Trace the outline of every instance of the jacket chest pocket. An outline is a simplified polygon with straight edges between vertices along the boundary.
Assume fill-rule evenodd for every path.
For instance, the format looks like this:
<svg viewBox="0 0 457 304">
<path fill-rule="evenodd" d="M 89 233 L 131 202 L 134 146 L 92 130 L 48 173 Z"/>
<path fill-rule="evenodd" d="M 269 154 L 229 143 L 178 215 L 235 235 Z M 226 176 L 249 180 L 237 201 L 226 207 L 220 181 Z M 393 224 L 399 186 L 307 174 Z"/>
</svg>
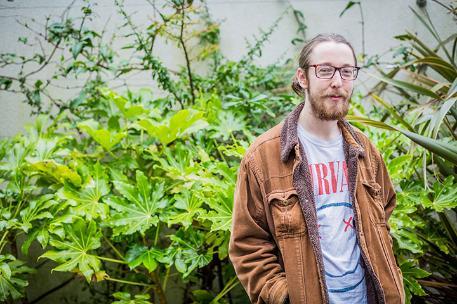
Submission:
<svg viewBox="0 0 457 304">
<path fill-rule="evenodd" d="M 296 190 L 292 190 L 285 192 L 275 192 L 268 195 L 268 199 L 275 229 L 275 233 L 278 238 L 285 238 L 295 236 L 304 233 L 306 229 L 302 210 L 301 208 Z"/>
<path fill-rule="evenodd" d="M 385 223 L 385 214 L 383 201 L 382 194 L 382 190 L 380 184 L 379 184 L 373 180 L 363 180 L 362 183 L 364 190 L 365 198 L 371 219 L 375 223 Z"/>
</svg>

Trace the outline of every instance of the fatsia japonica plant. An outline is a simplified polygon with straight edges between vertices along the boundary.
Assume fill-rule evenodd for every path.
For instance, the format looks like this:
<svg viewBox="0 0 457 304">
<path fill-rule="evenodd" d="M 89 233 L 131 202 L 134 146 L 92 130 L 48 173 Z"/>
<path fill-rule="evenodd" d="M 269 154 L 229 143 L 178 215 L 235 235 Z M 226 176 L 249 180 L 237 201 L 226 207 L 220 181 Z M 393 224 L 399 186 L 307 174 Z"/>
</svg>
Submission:
<svg viewBox="0 0 457 304">
<path fill-rule="evenodd" d="M 276 123 L 294 104 L 292 96 L 283 89 L 291 78 L 281 64 L 258 68 L 253 62 L 278 21 L 251 44 L 245 56 L 237 62 L 224 59 L 218 49 L 219 25 L 211 21 L 203 2 L 198 6 L 189 1 L 168 1 L 164 7 L 150 6 L 161 17 L 146 28 L 140 28 L 127 13 L 121 1 L 115 1 L 118 12 L 126 22 L 121 26 L 129 32 L 122 39 L 122 49 L 131 50 L 132 60 L 128 62 L 120 58 L 103 36 L 87 25 L 93 14 L 90 1 L 82 9 L 82 18 L 48 20 L 44 40 L 55 50 L 50 54 L 37 54 L 28 60 L 14 54 L 3 54 L 3 63 L 19 66 L 18 77 L 0 76 L 2 90 L 22 93 L 37 115 L 35 122 L 27 127 L 25 133 L 0 141 L 0 302 L 28 298 L 26 291 L 27 284 L 39 278 L 33 273 L 49 263 L 53 275 L 58 272 L 74 274 L 59 286 L 78 280 L 90 289 L 86 294 L 92 301 L 122 303 L 209 303 L 248 302 L 227 257 L 236 174 L 241 157 L 254 137 Z M 174 73 L 165 68 L 161 60 L 152 55 L 155 39 L 159 37 L 175 43 L 185 53 L 186 65 L 179 71 Z M 125 90 L 109 89 L 110 79 L 102 78 L 102 74 L 115 78 L 139 71 L 150 72 L 149 78 L 158 85 L 160 95 L 151 89 Z M 74 98 L 64 101 L 50 91 L 54 79 L 64 79 L 71 76 L 88 78 Z M 30 62 L 46 66 L 57 51 L 64 49 L 53 77 L 46 81 L 34 82 L 28 78 L 35 72 L 23 72 Z M 200 76 L 192 70 L 192 64 L 198 61 L 209 62 L 210 72 Z M 51 289 L 28 301 L 35 303 L 48 296 L 56 289 Z M 30 261 L 30 255 L 38 256 L 37 261 Z"/>
</svg>

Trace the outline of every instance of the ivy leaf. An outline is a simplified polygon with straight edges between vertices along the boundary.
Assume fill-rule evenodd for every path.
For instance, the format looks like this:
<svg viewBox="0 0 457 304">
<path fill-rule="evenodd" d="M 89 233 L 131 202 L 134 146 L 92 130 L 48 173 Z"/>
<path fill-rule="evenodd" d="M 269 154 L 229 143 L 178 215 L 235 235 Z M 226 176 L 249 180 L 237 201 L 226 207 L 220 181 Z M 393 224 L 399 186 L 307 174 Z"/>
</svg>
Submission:
<svg viewBox="0 0 457 304">
<path fill-rule="evenodd" d="M 106 218 L 109 211 L 109 206 L 101 202 L 102 197 L 108 194 L 110 190 L 110 188 L 107 181 L 108 179 L 103 167 L 100 163 L 96 163 L 93 168 L 92 175 L 84 185 L 80 189 L 76 189 L 67 185 L 64 186 L 58 193 L 59 197 L 70 202 L 73 206 L 72 211 L 75 215 L 80 215 L 87 218 L 88 220 L 100 217 L 102 219 Z"/>
<path fill-rule="evenodd" d="M 25 288 L 28 284 L 28 281 L 26 279 L 26 275 L 35 272 L 35 270 L 29 267 L 25 266 L 25 262 L 16 259 L 13 255 L 8 254 L 6 255 L 0 255 L 0 301 L 6 301 L 10 297 L 14 300 L 18 299 L 25 296 Z"/>
<path fill-rule="evenodd" d="M 128 262 L 128 266 L 132 269 L 137 267 L 142 264 L 147 268 L 149 272 L 153 271 L 157 268 L 158 264 L 158 260 L 162 256 L 162 252 L 158 249 L 152 248 L 149 249 L 145 246 L 143 246 L 136 244 L 126 253 L 126 261 Z"/>
<path fill-rule="evenodd" d="M 100 270 L 100 261 L 98 257 L 89 253 L 92 250 L 94 250 L 100 247 L 101 232 L 97 228 L 96 223 L 92 221 L 88 223 L 80 220 L 71 225 L 66 225 L 64 226 L 66 237 L 64 240 L 53 239 L 49 243 L 58 250 L 49 250 L 39 257 L 41 258 L 45 257 L 61 264 L 52 270 L 58 271 L 77 271 L 83 274 L 87 281 L 90 282 L 93 274 Z"/>
<path fill-rule="evenodd" d="M 117 180 L 113 181 L 114 187 L 123 197 L 113 196 L 109 197 L 105 202 L 118 212 L 112 214 L 109 224 L 113 227 L 113 232 L 115 236 L 122 234 L 131 234 L 137 232 L 143 233 L 151 227 L 157 225 L 159 220 L 158 216 L 159 208 L 164 195 L 164 184 L 156 184 L 152 185 L 143 172 L 136 170 L 136 186 L 121 180 Z"/>
</svg>

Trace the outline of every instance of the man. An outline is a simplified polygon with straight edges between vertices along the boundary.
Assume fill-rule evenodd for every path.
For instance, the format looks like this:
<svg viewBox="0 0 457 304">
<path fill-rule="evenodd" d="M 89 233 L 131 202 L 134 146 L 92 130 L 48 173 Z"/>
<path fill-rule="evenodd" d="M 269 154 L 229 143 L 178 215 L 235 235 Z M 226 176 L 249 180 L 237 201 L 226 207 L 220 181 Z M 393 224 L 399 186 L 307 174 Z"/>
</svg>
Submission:
<svg viewBox="0 0 457 304">
<path fill-rule="evenodd" d="M 300 55 L 299 64 L 292 86 L 297 93 L 305 97 L 305 101 L 289 114 L 285 121 L 258 137 L 248 150 L 241 163 L 235 194 L 232 232 L 229 249 L 229 254 L 237 275 L 253 303 L 404 303 L 402 276 L 394 256 L 387 222 L 396 204 L 396 196 L 383 160 L 379 152 L 363 133 L 350 125 L 344 118 L 347 114 L 354 81 L 359 70 L 353 48 L 341 35 L 317 35 L 305 45 Z"/>
</svg>

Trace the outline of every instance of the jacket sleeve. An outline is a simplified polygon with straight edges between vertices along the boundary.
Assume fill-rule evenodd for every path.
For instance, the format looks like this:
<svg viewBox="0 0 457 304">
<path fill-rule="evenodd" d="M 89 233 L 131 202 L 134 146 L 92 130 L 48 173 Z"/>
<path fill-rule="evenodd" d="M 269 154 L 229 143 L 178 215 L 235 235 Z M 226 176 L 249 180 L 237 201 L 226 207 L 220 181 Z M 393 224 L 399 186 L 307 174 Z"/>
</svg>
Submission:
<svg viewBox="0 0 457 304">
<path fill-rule="evenodd" d="M 277 248 L 266 223 L 266 219 L 263 204 L 263 197 L 259 183 L 258 178 L 252 169 L 252 165 L 244 158 L 241 163 L 236 187 L 234 197 L 234 203 L 232 221 L 232 231 L 229 246 L 229 256 L 238 277 L 241 283 L 245 289 L 252 303 L 282 304 L 286 302 L 288 296 L 286 279 L 284 271 L 278 261 L 278 257 L 275 253 Z"/>
<path fill-rule="evenodd" d="M 385 204 L 384 206 L 386 222 L 387 229 L 390 231 L 390 227 L 388 221 L 393 211 L 396 206 L 396 194 L 392 182 L 390 178 L 384 161 L 380 153 L 379 155 L 378 162 L 377 178 L 377 182 L 381 185 L 382 196 Z"/>
</svg>

